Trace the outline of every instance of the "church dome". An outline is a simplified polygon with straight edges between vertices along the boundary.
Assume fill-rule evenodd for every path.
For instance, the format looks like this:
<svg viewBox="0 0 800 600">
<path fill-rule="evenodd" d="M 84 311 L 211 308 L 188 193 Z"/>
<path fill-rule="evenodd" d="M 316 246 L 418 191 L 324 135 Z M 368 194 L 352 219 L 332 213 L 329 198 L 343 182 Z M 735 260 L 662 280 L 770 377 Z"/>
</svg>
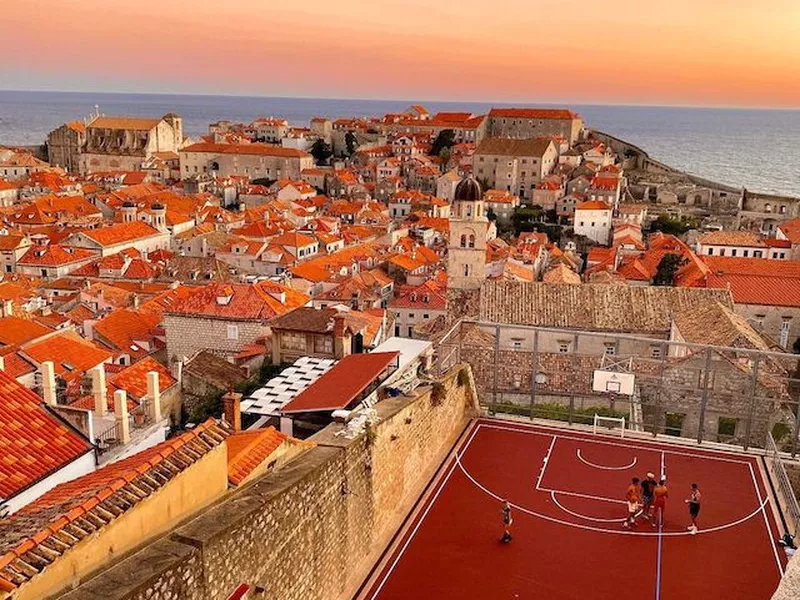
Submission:
<svg viewBox="0 0 800 600">
<path fill-rule="evenodd" d="M 482 199 L 482 191 L 481 186 L 473 176 L 465 178 L 456 186 L 454 198 L 455 201 L 477 201 Z"/>
<path fill-rule="evenodd" d="M 123 208 L 136 208 L 136 204 L 132 201 L 131 200 L 127 200 L 122 203 Z"/>
<path fill-rule="evenodd" d="M 156 202 L 151 206 L 152 210 L 164 210 L 166 206 L 158 202 Z"/>
</svg>

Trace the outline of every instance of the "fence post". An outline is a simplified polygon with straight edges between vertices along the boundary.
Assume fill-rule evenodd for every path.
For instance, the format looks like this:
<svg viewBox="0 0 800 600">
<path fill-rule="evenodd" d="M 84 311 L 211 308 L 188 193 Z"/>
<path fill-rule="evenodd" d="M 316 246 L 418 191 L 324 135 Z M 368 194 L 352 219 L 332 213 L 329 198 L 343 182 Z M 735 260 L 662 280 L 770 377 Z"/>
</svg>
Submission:
<svg viewBox="0 0 800 600">
<path fill-rule="evenodd" d="M 703 442 L 705 427 L 705 417 L 709 393 L 710 394 L 709 385 L 711 362 L 711 348 L 706 348 L 706 357 L 704 371 L 703 386 L 703 390 L 700 409 L 698 429 L 697 442 L 699 445 Z"/>
<path fill-rule="evenodd" d="M 573 424 L 574 409 L 575 401 L 575 385 L 578 380 L 577 373 L 577 362 L 578 354 L 579 336 L 577 332 L 573 336 L 573 346 L 571 359 L 572 383 L 570 387 L 570 400 L 568 418 L 569 425 Z"/>
<path fill-rule="evenodd" d="M 656 388 L 655 407 L 653 426 L 653 438 L 658 435 L 660 426 L 663 421 L 664 424 L 664 433 L 666 433 L 666 416 L 663 407 L 662 395 L 664 386 L 664 378 L 665 366 L 669 356 L 670 347 L 665 343 L 661 344 L 661 353 L 659 365 L 658 384 Z"/>
<path fill-rule="evenodd" d="M 531 382 L 530 417 L 534 419 L 534 412 L 536 397 L 536 392 L 538 368 L 538 330 L 534 330 L 533 337 L 533 348 Z"/>
<path fill-rule="evenodd" d="M 748 416 L 746 426 L 745 441 L 744 439 L 743 449 L 747 450 L 750 444 L 750 440 L 752 429 L 752 422 L 754 417 L 756 397 L 758 372 L 760 363 L 760 355 L 756 355 L 753 366 L 752 373 L 752 382 L 750 387 Z"/>
<path fill-rule="evenodd" d="M 791 456 L 794 459 L 797 453 L 798 433 L 800 430 L 800 402 L 795 407 L 795 420 L 794 429 L 792 433 L 792 437 Z"/>
<path fill-rule="evenodd" d="M 495 327 L 495 346 L 494 350 L 493 379 L 492 410 L 493 414 L 496 414 L 497 400 L 498 378 L 499 359 L 500 337 L 500 327 L 498 323 Z"/>
</svg>

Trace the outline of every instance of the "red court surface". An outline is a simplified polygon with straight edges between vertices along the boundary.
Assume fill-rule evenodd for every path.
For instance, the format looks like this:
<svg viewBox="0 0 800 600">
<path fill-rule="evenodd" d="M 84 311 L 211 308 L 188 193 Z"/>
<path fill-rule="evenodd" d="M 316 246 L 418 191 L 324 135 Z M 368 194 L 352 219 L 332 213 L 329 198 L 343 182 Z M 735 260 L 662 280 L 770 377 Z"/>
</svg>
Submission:
<svg viewBox="0 0 800 600">
<path fill-rule="evenodd" d="M 358 597 L 367 600 L 439 598 L 519 600 L 532 599 L 614 599 L 625 597 L 662 600 L 769 599 L 776 588 L 787 561 L 775 542 L 779 534 L 757 459 L 751 455 L 712 451 L 610 435 L 598 435 L 497 420 L 479 420 L 467 431 L 428 494 Z M 654 527 L 644 519 L 631 531 L 622 527 L 627 511 L 623 498 L 631 477 L 663 472 L 667 474 L 669 494 L 663 527 Z M 703 497 L 698 534 L 690 535 L 687 499 L 691 482 L 698 482 Z M 513 506 L 513 542 L 503 545 L 499 540 L 503 532 L 501 499 L 507 499 Z"/>
</svg>

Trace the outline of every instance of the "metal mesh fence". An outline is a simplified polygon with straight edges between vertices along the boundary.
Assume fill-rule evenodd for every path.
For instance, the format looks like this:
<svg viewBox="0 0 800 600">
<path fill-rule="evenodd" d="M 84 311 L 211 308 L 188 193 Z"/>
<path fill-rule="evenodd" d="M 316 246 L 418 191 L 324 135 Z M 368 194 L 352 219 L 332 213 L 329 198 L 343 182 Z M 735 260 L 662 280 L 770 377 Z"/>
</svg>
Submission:
<svg viewBox="0 0 800 600">
<path fill-rule="evenodd" d="M 799 355 L 687 343 L 642 335 L 637 336 L 461 321 L 437 342 L 435 367 L 443 371 L 462 360 L 472 366 L 482 405 L 492 414 L 508 414 L 591 425 L 595 414 L 626 418 L 631 428 L 647 432 L 695 439 L 699 443 L 712 441 L 746 448 L 764 448 L 769 434 L 779 450 L 795 457 L 798 451 L 798 398 L 800 394 Z M 596 375 L 597 371 L 625 374 L 611 379 L 633 377 L 632 390 L 620 390 L 617 385 L 599 389 L 597 381 L 610 378 Z"/>
<path fill-rule="evenodd" d="M 800 522 L 800 505 L 792 486 L 780 450 L 771 433 L 767 435 L 766 448 L 766 464 L 774 484 L 778 501 L 781 505 L 788 532 L 793 535 L 797 535 Z"/>
</svg>

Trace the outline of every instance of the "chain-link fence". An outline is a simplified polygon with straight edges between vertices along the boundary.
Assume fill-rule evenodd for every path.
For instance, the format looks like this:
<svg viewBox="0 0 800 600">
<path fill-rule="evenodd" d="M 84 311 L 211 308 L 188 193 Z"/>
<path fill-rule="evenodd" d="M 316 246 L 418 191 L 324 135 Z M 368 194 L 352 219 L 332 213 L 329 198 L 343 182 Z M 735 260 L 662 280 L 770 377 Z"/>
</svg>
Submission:
<svg viewBox="0 0 800 600">
<path fill-rule="evenodd" d="M 774 440 L 777 449 L 794 457 L 798 452 L 800 373 L 797 355 L 665 340 L 662 336 L 626 335 L 460 321 L 436 343 L 436 369 L 445 370 L 461 360 L 472 365 L 481 403 L 492 414 L 510 414 L 591 425 L 594 415 L 625 416 L 631 427 L 640 431 L 695 439 L 698 443 L 712 441 L 746 448 L 765 448 L 768 433 Z M 634 380 L 631 387 L 603 383 L 610 380 L 628 382 Z"/>
</svg>

